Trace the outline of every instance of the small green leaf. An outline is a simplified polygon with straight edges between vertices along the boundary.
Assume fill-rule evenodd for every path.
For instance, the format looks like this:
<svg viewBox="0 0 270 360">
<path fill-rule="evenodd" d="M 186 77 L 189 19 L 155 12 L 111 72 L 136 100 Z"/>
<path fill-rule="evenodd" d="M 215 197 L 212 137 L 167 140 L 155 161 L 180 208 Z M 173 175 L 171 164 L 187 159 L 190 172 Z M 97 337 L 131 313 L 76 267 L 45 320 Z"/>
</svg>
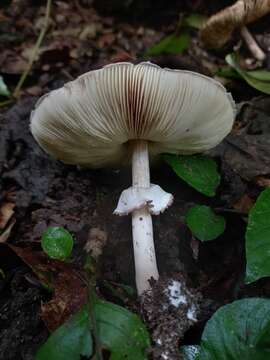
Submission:
<svg viewBox="0 0 270 360">
<path fill-rule="evenodd" d="M 246 271 L 246 283 L 252 282 L 262 277 L 270 276 L 270 188 L 266 188 L 259 196 L 255 204 L 250 211 L 246 233 L 246 256 L 247 260 Z"/>
<path fill-rule="evenodd" d="M 194 28 L 199 30 L 200 29 L 202 28 L 207 19 L 207 17 L 203 15 L 194 13 L 188 16 L 184 19 L 184 24 L 189 26 L 190 27 Z"/>
<path fill-rule="evenodd" d="M 237 300 L 220 308 L 207 323 L 202 335 L 201 348 L 199 356 L 199 360 L 237 360 L 241 359 L 246 360 L 263 360 L 270 359 L 270 299 L 256 298 Z"/>
<path fill-rule="evenodd" d="M 95 299 L 93 307 L 97 330 L 97 336 L 103 349 L 106 349 L 111 352 L 109 360 L 147 360 L 145 352 L 150 345 L 150 339 L 147 330 L 139 317 L 122 307 L 99 299 Z M 80 354 L 89 357 L 92 353 L 92 342 L 89 327 L 89 318 L 85 307 L 52 334 L 44 345 L 39 350 L 34 360 L 80 360 Z"/>
<path fill-rule="evenodd" d="M 225 219 L 221 216 L 215 214 L 210 207 L 202 205 L 196 205 L 189 209 L 186 215 L 186 222 L 189 228 L 192 232 L 199 240 L 204 241 L 209 241 L 214 239 L 221 235 L 224 232 L 226 224 Z"/>
<path fill-rule="evenodd" d="M 219 185 L 220 181 L 220 176 L 217 170 L 217 166 L 214 160 L 210 158 L 200 155 L 185 156 L 169 155 L 164 155 L 165 160 L 173 169 L 178 176 L 185 181 L 191 186 L 200 192 L 207 196 L 211 197 L 215 195 L 216 189 Z"/>
<path fill-rule="evenodd" d="M 10 91 L 8 90 L 7 85 L 6 85 L 2 76 L 0 76 L 0 95 L 2 96 L 9 97 L 10 95 Z"/>
<path fill-rule="evenodd" d="M 62 227 L 50 227 L 42 234 L 41 244 L 43 251 L 51 258 L 61 260 L 67 260 L 70 256 L 72 252 L 73 246 L 73 239 L 71 234 L 66 230 Z"/>
<path fill-rule="evenodd" d="M 170 54 L 178 54 L 182 52 L 186 49 L 188 48 L 190 40 L 190 35 L 184 32 L 180 34 L 172 34 L 164 38 L 158 43 L 154 45 L 147 51 L 147 55 L 151 55 Z"/>
<path fill-rule="evenodd" d="M 269 94 L 270 94 L 270 72 L 266 71 L 267 70 L 246 71 L 240 68 L 239 63 L 238 65 L 237 60 L 235 54 L 230 54 L 225 57 L 227 63 L 236 70 L 247 83 L 254 88 L 264 93 Z"/>
<path fill-rule="evenodd" d="M 180 352 L 183 354 L 184 358 L 184 360 L 199 360 L 199 358 L 200 346 L 196 345 L 185 345 L 180 348 Z"/>
<path fill-rule="evenodd" d="M 65 323 L 56 330 L 51 335 L 46 342 L 41 347 L 38 351 L 35 357 L 35 360 L 81 360 L 81 355 L 89 357 L 92 355 L 93 350 L 92 337 L 89 331 L 89 327 L 88 314 L 86 308 L 73 315 L 69 321 Z"/>
</svg>

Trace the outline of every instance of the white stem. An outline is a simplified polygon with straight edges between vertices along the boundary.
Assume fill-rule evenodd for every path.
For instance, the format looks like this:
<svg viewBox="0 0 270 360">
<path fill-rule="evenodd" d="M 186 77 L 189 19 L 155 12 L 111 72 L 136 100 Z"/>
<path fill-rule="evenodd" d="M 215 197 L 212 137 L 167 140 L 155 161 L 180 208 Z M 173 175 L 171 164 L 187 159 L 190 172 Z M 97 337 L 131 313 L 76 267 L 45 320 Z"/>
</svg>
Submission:
<svg viewBox="0 0 270 360">
<path fill-rule="evenodd" d="M 262 50 L 252 35 L 249 31 L 246 26 L 243 26 L 241 29 L 241 35 L 250 51 L 254 58 L 260 61 L 264 61 L 264 60 L 266 57 L 265 53 Z"/>
<path fill-rule="evenodd" d="M 157 266 L 153 232 L 152 218 L 147 207 L 143 208 L 132 212 L 132 224 L 133 244 L 135 264 L 136 280 L 137 289 L 140 296 L 144 290 L 150 289 L 149 279 L 153 278 L 157 280 L 159 276 Z M 141 187 L 150 188 L 150 183 L 149 158 L 148 153 L 148 146 L 147 141 L 139 140 L 134 143 L 132 158 L 132 181 L 133 187 Z"/>
<path fill-rule="evenodd" d="M 153 228 L 151 215 L 147 207 L 143 208 L 132 212 L 132 223 L 133 243 L 135 264 L 136 280 L 137 289 L 139 296 L 144 291 L 150 288 L 149 279 L 153 278 L 157 280 L 159 276 L 157 267 L 155 251 L 153 235 Z M 132 159 L 132 175 L 133 187 L 141 187 L 150 188 L 150 183 L 149 158 L 148 151 L 148 145 L 147 141 L 139 140 L 134 143 Z"/>
</svg>

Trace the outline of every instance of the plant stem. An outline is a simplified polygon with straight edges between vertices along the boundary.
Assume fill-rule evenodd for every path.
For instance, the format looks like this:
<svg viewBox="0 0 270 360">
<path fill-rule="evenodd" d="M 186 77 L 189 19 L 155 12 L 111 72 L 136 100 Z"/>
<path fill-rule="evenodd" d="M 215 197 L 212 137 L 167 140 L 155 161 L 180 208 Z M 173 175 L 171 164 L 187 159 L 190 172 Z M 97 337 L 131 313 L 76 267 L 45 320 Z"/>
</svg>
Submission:
<svg viewBox="0 0 270 360">
<path fill-rule="evenodd" d="M 46 11 L 44 21 L 44 23 L 37 40 L 35 45 L 33 51 L 26 68 L 19 80 L 17 85 L 13 93 L 13 98 L 18 98 L 19 96 L 20 91 L 31 69 L 34 62 L 39 49 L 44 37 L 47 30 L 48 25 L 49 21 L 51 6 L 52 0 L 47 0 Z"/>
<path fill-rule="evenodd" d="M 149 279 L 153 278 L 157 280 L 159 276 L 157 267 L 155 251 L 153 235 L 153 228 L 151 215 L 147 207 L 133 211 L 132 216 L 132 222 L 133 244 L 135 264 L 136 280 L 137 289 L 139 296 L 144 291 L 150 288 Z M 133 187 L 143 187 L 148 188 L 150 185 L 150 175 L 149 164 L 148 145 L 147 141 L 142 140 L 138 140 L 134 143 L 132 159 L 132 175 Z"/>
</svg>

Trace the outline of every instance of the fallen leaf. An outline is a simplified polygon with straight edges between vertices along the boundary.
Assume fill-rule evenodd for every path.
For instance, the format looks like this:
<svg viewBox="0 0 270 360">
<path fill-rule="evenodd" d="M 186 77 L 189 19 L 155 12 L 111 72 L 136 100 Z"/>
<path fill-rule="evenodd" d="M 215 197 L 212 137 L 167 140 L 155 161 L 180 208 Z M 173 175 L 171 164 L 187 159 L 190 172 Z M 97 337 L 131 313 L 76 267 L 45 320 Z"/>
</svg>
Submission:
<svg viewBox="0 0 270 360">
<path fill-rule="evenodd" d="M 63 271 L 56 275 L 53 285 L 54 287 L 54 292 L 53 299 L 40 307 L 42 311 L 41 315 L 43 320 L 50 331 L 53 331 L 57 328 L 69 318 L 71 314 L 72 314 L 79 310 L 87 301 L 87 289 L 85 284 L 79 276 L 77 271 Z"/>
<path fill-rule="evenodd" d="M 254 204 L 254 201 L 246 194 L 244 194 L 233 206 L 233 208 L 241 212 L 248 214 L 250 210 Z"/>
<path fill-rule="evenodd" d="M 5 202 L 0 208 L 0 229 L 4 229 L 10 219 L 14 213 L 14 210 L 15 204 L 10 202 Z"/>
<path fill-rule="evenodd" d="M 83 279 L 83 274 L 70 263 L 66 263 L 48 258 L 43 252 L 33 252 L 32 248 L 22 248 L 11 245 L 9 245 L 12 250 L 32 269 L 42 284 L 51 289 L 53 289 L 53 295 L 52 300 L 42 306 L 42 318 L 49 330 L 53 331 L 69 318 L 69 316 L 79 310 L 87 301 L 87 289 L 86 284 Z"/>
<path fill-rule="evenodd" d="M 103 47 L 111 45 L 115 40 L 115 35 L 112 33 L 109 33 L 105 34 L 100 37 L 99 38 L 97 43 L 99 48 L 103 48 Z"/>
<path fill-rule="evenodd" d="M 270 178 L 266 176 L 259 176 L 256 178 L 256 182 L 259 186 L 264 187 L 270 187 Z"/>
<path fill-rule="evenodd" d="M 10 235 L 12 229 L 16 222 L 16 220 L 14 219 L 12 219 L 9 225 L 0 235 L 0 243 L 3 243 L 7 241 Z"/>
</svg>

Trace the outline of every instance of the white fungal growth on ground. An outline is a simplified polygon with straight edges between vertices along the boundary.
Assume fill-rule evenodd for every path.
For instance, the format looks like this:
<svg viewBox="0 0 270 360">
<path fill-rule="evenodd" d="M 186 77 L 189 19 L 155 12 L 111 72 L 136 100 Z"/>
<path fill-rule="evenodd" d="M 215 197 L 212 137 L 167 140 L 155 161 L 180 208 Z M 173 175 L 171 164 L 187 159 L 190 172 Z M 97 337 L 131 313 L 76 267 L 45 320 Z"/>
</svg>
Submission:
<svg viewBox="0 0 270 360">
<path fill-rule="evenodd" d="M 189 309 L 188 308 L 187 317 L 188 319 L 195 322 L 197 321 L 196 314 L 196 309 L 193 303 Z"/>
<path fill-rule="evenodd" d="M 176 307 L 179 307 L 180 304 L 186 304 L 187 302 L 186 296 L 184 295 L 183 295 L 181 290 L 182 284 L 178 281 L 173 280 L 169 286 L 168 287 L 168 292 L 167 292 L 170 303 L 172 305 Z"/>
<path fill-rule="evenodd" d="M 179 308 L 181 304 L 188 305 L 189 305 L 186 316 L 188 317 L 186 318 L 192 321 L 195 322 L 197 321 L 196 315 L 196 308 L 195 304 L 190 303 L 190 299 L 189 301 L 187 295 L 185 288 L 185 287 L 180 281 L 172 280 L 165 290 L 165 292 L 168 298 L 170 304 L 177 308 Z"/>
</svg>

